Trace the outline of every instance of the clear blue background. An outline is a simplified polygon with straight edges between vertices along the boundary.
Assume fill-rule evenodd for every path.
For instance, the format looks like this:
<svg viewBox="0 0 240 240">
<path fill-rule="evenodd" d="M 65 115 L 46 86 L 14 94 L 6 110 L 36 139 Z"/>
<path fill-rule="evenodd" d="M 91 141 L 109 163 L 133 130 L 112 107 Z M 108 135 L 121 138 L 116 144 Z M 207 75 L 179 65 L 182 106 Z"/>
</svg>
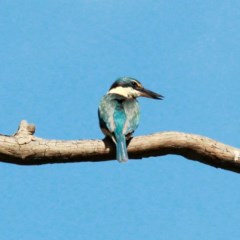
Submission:
<svg viewBox="0 0 240 240">
<path fill-rule="evenodd" d="M 21 119 L 25 119 L 37 125 L 37 137 L 52 139 L 98 139 L 103 137 L 98 125 L 97 114 L 97 107 L 101 97 L 117 77 L 128 75 L 139 79 L 145 87 L 160 93 L 167 98 L 163 101 L 140 99 L 142 111 L 141 123 L 136 135 L 172 130 L 204 135 L 234 146 L 239 146 L 240 118 L 239 104 L 240 82 L 240 2 L 232 0 L 212 1 L 207 0 L 181 1 L 164 1 L 146 0 L 135 1 L 95 0 L 53 0 L 29 1 L 1 0 L 0 5 L 0 133 L 11 134 L 15 132 Z M 240 239 L 240 176 L 235 173 L 213 168 L 178 156 L 171 155 L 134 161 L 130 161 L 126 164 L 119 164 L 115 161 L 96 163 L 59 164 L 39 166 L 19 166 L 1 163 L 0 168 L 0 240 L 40 240 L 51 239 L 62 240 L 69 239 L 107 240 L 176 239 L 180 240 L 197 239 Z"/>
</svg>

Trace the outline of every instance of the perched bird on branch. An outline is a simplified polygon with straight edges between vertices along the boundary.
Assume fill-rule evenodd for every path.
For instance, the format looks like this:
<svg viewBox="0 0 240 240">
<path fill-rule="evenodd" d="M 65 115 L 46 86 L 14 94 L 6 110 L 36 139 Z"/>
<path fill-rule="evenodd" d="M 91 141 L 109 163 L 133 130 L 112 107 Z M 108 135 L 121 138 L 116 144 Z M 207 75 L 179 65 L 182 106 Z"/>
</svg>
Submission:
<svg viewBox="0 0 240 240">
<path fill-rule="evenodd" d="M 140 115 L 139 104 L 136 98 L 141 96 L 144 97 L 162 100 L 163 96 L 149 90 L 145 89 L 139 81 L 133 78 L 129 77 L 121 77 L 114 82 L 110 88 L 106 95 L 104 95 L 100 103 L 98 110 L 98 114 L 100 127 L 102 131 L 105 135 L 110 137 L 116 145 L 116 157 L 119 162 L 125 162 L 128 160 L 128 156 L 126 144 L 126 140 L 128 140 L 139 125 L 139 119 Z"/>
</svg>

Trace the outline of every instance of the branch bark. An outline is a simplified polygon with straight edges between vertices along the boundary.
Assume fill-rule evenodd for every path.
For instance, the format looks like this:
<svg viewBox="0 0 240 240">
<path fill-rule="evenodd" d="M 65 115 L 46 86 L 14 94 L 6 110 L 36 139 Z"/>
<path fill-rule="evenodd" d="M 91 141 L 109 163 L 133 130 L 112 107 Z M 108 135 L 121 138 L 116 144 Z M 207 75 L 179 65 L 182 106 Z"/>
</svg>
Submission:
<svg viewBox="0 0 240 240">
<path fill-rule="evenodd" d="M 13 136 L 0 135 L 0 161 L 2 162 L 23 165 L 36 165 L 52 163 L 88 162 L 106 161 L 115 159 L 115 147 L 111 140 L 106 139 L 100 140 L 75 140 L 71 141 L 55 140 L 48 140 L 40 138 L 34 136 L 35 126 L 22 120 L 17 132 Z M 193 160 L 212 166 L 240 173 L 240 149 L 232 147 L 203 136 L 178 132 L 162 132 L 150 135 L 134 137 L 129 143 L 128 150 L 130 159 L 139 159 L 154 156 L 161 156 L 169 154 L 173 154 L 180 155 L 188 159 Z"/>
</svg>

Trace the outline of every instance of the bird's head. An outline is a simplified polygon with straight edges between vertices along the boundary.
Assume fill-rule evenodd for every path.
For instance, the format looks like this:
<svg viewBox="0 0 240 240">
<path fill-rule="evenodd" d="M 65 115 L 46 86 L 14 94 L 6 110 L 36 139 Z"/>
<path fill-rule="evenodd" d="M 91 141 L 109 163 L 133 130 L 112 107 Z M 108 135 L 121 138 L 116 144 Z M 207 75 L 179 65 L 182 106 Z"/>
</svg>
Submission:
<svg viewBox="0 0 240 240">
<path fill-rule="evenodd" d="M 163 96 L 159 94 L 149 90 L 145 89 L 139 81 L 133 78 L 129 77 L 122 77 L 120 78 L 119 78 L 114 82 L 110 88 L 108 93 L 113 94 L 115 94 L 123 98 L 130 99 L 140 97 L 140 96 L 150 98 L 162 100 L 163 98 Z"/>
</svg>

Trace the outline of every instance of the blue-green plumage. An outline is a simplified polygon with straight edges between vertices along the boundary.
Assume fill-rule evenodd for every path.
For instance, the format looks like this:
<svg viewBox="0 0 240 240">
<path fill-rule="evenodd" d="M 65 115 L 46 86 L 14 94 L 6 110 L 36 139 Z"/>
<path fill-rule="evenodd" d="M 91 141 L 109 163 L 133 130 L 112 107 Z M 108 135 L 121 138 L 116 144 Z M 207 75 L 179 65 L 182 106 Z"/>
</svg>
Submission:
<svg viewBox="0 0 240 240">
<path fill-rule="evenodd" d="M 98 113 L 99 117 L 100 127 L 104 133 L 112 138 L 116 145 L 116 150 L 117 158 L 120 162 L 124 162 L 128 160 L 128 157 L 126 145 L 126 136 L 130 137 L 130 136 L 138 126 L 139 122 L 139 118 L 140 112 L 138 103 L 136 99 L 128 100 L 128 101 L 121 99 L 117 96 L 113 94 L 106 94 L 102 99 L 100 104 Z"/>
<path fill-rule="evenodd" d="M 118 78 L 113 84 L 106 95 L 102 99 L 100 103 L 98 111 L 99 123 L 102 130 L 104 134 L 112 138 L 116 145 L 116 157 L 119 162 L 126 162 L 128 158 L 126 143 L 126 138 L 128 139 L 138 126 L 139 122 L 140 113 L 138 101 L 135 99 L 139 96 L 143 96 L 158 99 L 162 99 L 162 96 L 160 95 L 145 89 L 142 86 L 137 80 L 129 77 Z"/>
</svg>

